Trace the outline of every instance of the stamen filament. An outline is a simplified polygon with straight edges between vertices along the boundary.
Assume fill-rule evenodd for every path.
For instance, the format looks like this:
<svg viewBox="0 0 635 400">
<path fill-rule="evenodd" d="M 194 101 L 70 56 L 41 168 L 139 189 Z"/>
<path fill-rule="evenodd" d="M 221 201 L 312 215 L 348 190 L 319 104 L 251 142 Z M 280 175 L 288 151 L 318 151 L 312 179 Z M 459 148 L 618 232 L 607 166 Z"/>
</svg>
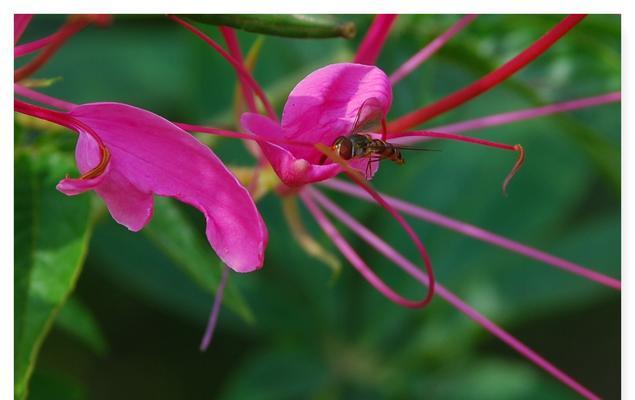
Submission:
<svg viewBox="0 0 635 400">
<path fill-rule="evenodd" d="M 223 264 L 222 268 L 223 268 L 220 281 L 215 294 L 214 301 L 206 329 L 200 345 L 200 351 L 206 351 L 210 344 L 216 327 L 225 288 L 229 274 L 229 268 Z"/>
<path fill-rule="evenodd" d="M 411 132 L 401 132 L 388 134 L 389 138 L 412 137 L 426 137 L 440 139 L 460 141 L 470 143 L 507 150 L 518 152 L 518 158 L 512 169 L 503 181 L 502 188 L 503 193 L 506 194 L 506 190 L 509 183 L 513 177 L 521 167 L 525 159 L 525 152 L 523 148 L 520 144 L 513 145 L 509 145 L 482 139 L 464 136 L 455 134 L 427 131 L 413 131 Z"/>
<path fill-rule="evenodd" d="M 46 46 L 52 42 L 56 40 L 60 33 L 60 30 L 50 35 L 37 40 L 14 47 L 14 58 L 16 58 L 27 55 L 40 49 Z"/>
<path fill-rule="evenodd" d="M 14 72 L 14 81 L 17 82 L 33 74 L 45 64 L 67 40 L 90 24 L 91 20 L 88 18 L 71 18 L 60 30 L 46 48 L 31 61 Z"/>
<path fill-rule="evenodd" d="M 34 15 L 28 14 L 15 14 L 14 17 L 14 46 L 18 42 L 21 37 L 28 26 L 33 16 Z"/>
<path fill-rule="evenodd" d="M 466 87 L 455 92 L 438 101 L 403 116 L 389 123 L 389 131 L 405 131 L 457 107 L 496 86 L 530 63 L 546 51 L 581 21 L 586 15 L 568 15 L 553 28 L 522 52 L 502 66 Z"/>
<path fill-rule="evenodd" d="M 497 114 L 433 128 L 435 130 L 451 133 L 457 133 L 489 127 L 502 125 L 506 124 L 553 114 L 563 112 L 606 104 L 621 101 L 621 92 L 614 92 L 607 94 L 546 105 L 545 106 L 510 112 Z"/>
<path fill-rule="evenodd" d="M 374 65 L 389 34 L 390 30 L 398 15 L 386 14 L 379 14 L 374 19 L 359 47 L 353 62 L 363 64 Z"/>
<path fill-rule="evenodd" d="M 223 36 L 230 54 L 233 57 L 245 68 L 243 57 L 235 31 L 231 28 L 224 26 L 220 26 L 219 29 Z M 246 79 L 241 74 L 237 74 L 244 99 L 250 112 L 257 113 L 257 110 L 252 91 Z"/>
<path fill-rule="evenodd" d="M 433 131 L 440 131 L 448 133 L 458 133 L 517 122 L 563 112 L 570 111 L 608 104 L 621 101 L 621 92 L 613 92 L 606 94 L 551 104 L 544 106 L 502 113 L 487 116 L 430 128 Z M 429 140 L 425 138 L 411 137 L 404 137 L 394 141 L 397 144 L 409 144 Z"/>
<path fill-rule="evenodd" d="M 429 289 L 425 299 L 412 306 L 421 307 L 426 306 L 432 299 L 435 287 L 435 279 L 434 274 L 429 256 L 425 247 L 417 235 L 404 218 L 374 190 L 360 174 L 355 170 L 344 160 L 331 149 L 323 144 L 317 143 L 315 147 L 333 161 L 339 164 L 342 168 L 345 174 L 349 176 L 352 180 L 375 200 L 378 204 L 389 212 L 407 234 L 418 250 L 425 267 L 426 273 L 430 280 Z"/>
<path fill-rule="evenodd" d="M 14 90 L 15 94 L 25 98 L 33 100 L 39 103 L 59 109 L 65 111 L 69 111 L 77 105 L 63 100 L 52 97 L 23 86 L 14 82 Z"/>
<path fill-rule="evenodd" d="M 384 193 L 379 192 L 386 202 L 399 211 L 416 218 L 454 231 L 464 235 L 496 246 L 566 271 L 614 289 L 621 290 L 621 282 L 616 279 L 537 249 L 506 238 L 481 228 L 440 214 L 411 203 L 392 197 Z M 327 181 L 320 182 L 319 184 L 326 187 L 355 197 L 370 202 L 374 202 L 372 197 L 357 186 L 341 180 L 333 178 Z"/>
<path fill-rule="evenodd" d="M 244 66 L 228 53 L 217 43 L 203 32 L 189 23 L 174 15 L 169 15 L 168 17 L 181 25 L 203 40 L 212 47 L 233 66 L 235 70 L 249 85 L 259 98 L 268 113 L 269 117 L 277 121 L 277 116 L 266 95 L 252 76 L 245 70 Z"/>
<path fill-rule="evenodd" d="M 177 126 L 184 130 L 191 132 L 196 132 L 205 133 L 227 137 L 251 140 L 264 143 L 270 143 L 282 145 L 289 145 L 309 147 L 314 147 L 314 143 L 282 139 L 266 138 L 250 134 L 235 132 L 216 128 L 177 122 L 172 122 Z"/>
<path fill-rule="evenodd" d="M 599 397 L 516 338 L 496 324 L 467 304 L 457 296 L 440 284 L 437 284 L 436 294 L 464 314 L 473 320 L 513 349 L 564 384 L 568 386 L 583 396 L 589 399 L 599 399 Z M 325 209 L 362 239 L 397 265 L 414 278 L 424 285 L 428 285 L 428 277 L 418 268 L 388 244 L 319 192 L 313 189 L 312 195 Z"/>
<path fill-rule="evenodd" d="M 431 56 L 435 53 L 447 42 L 475 19 L 476 19 L 478 15 L 471 14 L 463 17 L 446 31 L 431 42 L 403 64 L 389 77 L 390 81 L 393 86 L 402 79 L 413 71 Z"/>
<path fill-rule="evenodd" d="M 333 242 L 340 251 L 367 281 L 384 296 L 395 303 L 405 307 L 413 308 L 422 307 L 428 303 L 413 301 L 404 298 L 395 292 L 380 279 L 369 267 L 329 220 L 315 203 L 310 193 L 310 188 L 307 188 L 299 193 L 299 195 L 309 211 L 314 217 L 320 226 Z"/>
</svg>

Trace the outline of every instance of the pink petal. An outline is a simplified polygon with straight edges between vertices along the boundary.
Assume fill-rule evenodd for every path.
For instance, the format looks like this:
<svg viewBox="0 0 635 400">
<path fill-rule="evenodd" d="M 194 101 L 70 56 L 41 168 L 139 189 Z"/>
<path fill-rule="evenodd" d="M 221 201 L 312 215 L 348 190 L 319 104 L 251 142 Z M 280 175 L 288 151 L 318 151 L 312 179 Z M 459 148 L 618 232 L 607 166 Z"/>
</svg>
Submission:
<svg viewBox="0 0 635 400">
<path fill-rule="evenodd" d="M 238 272 L 249 272 L 262 267 L 268 234 L 263 221 L 246 189 L 242 186 L 210 149 L 200 143 L 192 136 L 165 119 L 150 112 L 124 104 L 112 103 L 96 103 L 77 106 L 69 114 L 95 131 L 111 153 L 110 166 L 94 189 L 104 200 L 114 219 L 132 230 L 140 230 L 152 216 L 153 194 L 176 198 L 199 209 L 205 216 L 207 227 L 206 232 L 209 243 L 224 263 Z M 76 157 L 80 172 L 84 173 L 96 165 L 100 159 L 99 148 L 89 135 L 82 133 L 78 142 Z M 65 190 L 69 186 L 77 191 L 84 189 L 73 182 L 66 180 L 60 183 Z"/>
<path fill-rule="evenodd" d="M 260 143 L 263 153 L 274 169 L 282 181 L 289 186 L 300 186 L 309 183 L 325 180 L 335 176 L 342 171 L 338 164 L 319 165 L 310 163 L 304 159 L 296 158 L 291 151 L 276 144 L 264 143 Z M 280 138 L 282 135 L 280 126 L 269 118 L 258 114 L 250 113 L 244 113 L 241 117 L 241 124 L 244 129 L 255 135 L 267 138 Z M 313 150 L 314 151 L 319 154 L 319 151 Z M 300 146 L 293 146 L 296 148 Z"/>
<path fill-rule="evenodd" d="M 284 108 L 281 125 L 286 138 L 314 143 L 322 143 L 330 146 L 338 136 L 347 135 L 352 132 L 359 109 L 365 103 L 362 121 L 372 117 L 384 118 L 391 106 L 392 94 L 390 82 L 385 73 L 377 67 L 350 63 L 330 64 L 315 71 L 303 79 L 292 91 Z M 311 148 L 294 148 L 293 154 L 314 164 L 321 158 L 321 152 Z"/>
</svg>

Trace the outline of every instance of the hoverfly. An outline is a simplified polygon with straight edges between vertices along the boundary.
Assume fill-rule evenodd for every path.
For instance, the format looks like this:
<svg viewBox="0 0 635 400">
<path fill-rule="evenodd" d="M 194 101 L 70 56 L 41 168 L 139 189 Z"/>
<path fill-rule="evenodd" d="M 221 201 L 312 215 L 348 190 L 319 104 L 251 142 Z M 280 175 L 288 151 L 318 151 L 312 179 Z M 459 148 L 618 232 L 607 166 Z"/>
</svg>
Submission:
<svg viewBox="0 0 635 400">
<path fill-rule="evenodd" d="M 381 139 L 375 138 L 369 134 L 362 132 L 376 131 L 372 127 L 377 127 L 381 117 L 376 115 L 366 116 L 362 119 L 363 110 L 368 104 L 368 99 L 359 108 L 351 134 L 337 137 L 330 147 L 338 156 L 345 160 L 349 160 L 367 158 L 366 177 L 368 179 L 370 175 L 372 163 L 379 162 L 382 160 L 389 160 L 399 165 L 403 165 L 405 161 L 401 150 L 437 151 L 432 149 L 411 147 L 394 144 Z M 323 155 L 320 164 L 323 164 L 327 157 Z"/>
</svg>

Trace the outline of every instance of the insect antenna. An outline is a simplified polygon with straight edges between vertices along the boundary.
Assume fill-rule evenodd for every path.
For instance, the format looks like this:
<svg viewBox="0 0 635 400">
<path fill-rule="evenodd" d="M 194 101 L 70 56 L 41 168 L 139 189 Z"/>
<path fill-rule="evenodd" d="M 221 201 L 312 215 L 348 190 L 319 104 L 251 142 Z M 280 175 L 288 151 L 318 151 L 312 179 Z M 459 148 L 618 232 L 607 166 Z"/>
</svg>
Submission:
<svg viewBox="0 0 635 400">
<path fill-rule="evenodd" d="M 438 152 L 443 151 L 440 149 L 424 148 L 409 146 L 405 146 L 394 144 L 390 144 L 394 147 L 400 150 L 406 150 L 425 151 L 431 151 Z"/>
</svg>

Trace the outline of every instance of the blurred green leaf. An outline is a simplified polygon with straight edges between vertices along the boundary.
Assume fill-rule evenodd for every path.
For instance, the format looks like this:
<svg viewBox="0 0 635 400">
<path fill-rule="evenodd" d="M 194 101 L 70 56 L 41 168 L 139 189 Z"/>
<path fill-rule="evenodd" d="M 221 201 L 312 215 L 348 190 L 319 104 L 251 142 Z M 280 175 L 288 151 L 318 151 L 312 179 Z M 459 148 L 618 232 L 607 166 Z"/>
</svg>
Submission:
<svg viewBox="0 0 635 400">
<path fill-rule="evenodd" d="M 82 400 L 88 398 L 86 388 L 80 381 L 64 374 L 62 374 L 54 370 L 37 368 L 33 375 L 31 385 L 29 392 L 29 400 Z"/>
<path fill-rule="evenodd" d="M 55 321 L 55 327 L 75 337 L 86 345 L 98 355 L 104 355 L 108 349 L 108 345 L 105 337 L 92 312 L 84 304 L 74 297 L 70 297 L 61 309 Z"/>
<path fill-rule="evenodd" d="M 324 38 L 343 37 L 349 39 L 355 36 L 356 28 L 354 22 L 341 22 L 334 16 L 298 14 L 293 15 L 273 14 L 201 14 L 199 15 L 185 15 L 190 19 L 201 23 L 227 26 L 251 32 L 263 34 L 297 38 Z"/>
<path fill-rule="evenodd" d="M 14 330 L 15 340 L 14 360 L 15 372 L 15 397 L 21 399 L 26 397 L 29 378 L 33 370 L 40 347 L 58 311 L 74 287 L 84 260 L 91 230 L 90 201 L 88 196 L 67 197 L 55 189 L 58 180 L 75 167 L 71 158 L 61 154 L 33 153 L 17 150 L 15 157 L 15 260 L 14 274 L 15 326 Z"/>
<path fill-rule="evenodd" d="M 215 293 L 220 280 L 221 268 L 217 267 L 220 262 L 205 239 L 204 232 L 193 225 L 174 200 L 167 198 L 155 197 L 155 208 L 151 222 L 143 231 L 156 245 L 162 251 L 195 282 L 209 293 Z M 230 279 L 224 294 L 223 303 L 242 317 L 246 322 L 254 322 L 254 317 L 247 303 Z"/>
<path fill-rule="evenodd" d="M 274 351 L 252 356 L 246 364 L 237 369 L 237 373 L 228 381 L 223 394 L 220 398 L 224 400 L 237 399 L 270 400 L 292 399 L 303 398 L 305 393 L 316 393 L 324 383 L 325 377 L 322 366 L 317 363 L 315 358 L 299 349 L 298 351 Z M 285 384 L 280 384 L 282 379 Z"/>
</svg>

